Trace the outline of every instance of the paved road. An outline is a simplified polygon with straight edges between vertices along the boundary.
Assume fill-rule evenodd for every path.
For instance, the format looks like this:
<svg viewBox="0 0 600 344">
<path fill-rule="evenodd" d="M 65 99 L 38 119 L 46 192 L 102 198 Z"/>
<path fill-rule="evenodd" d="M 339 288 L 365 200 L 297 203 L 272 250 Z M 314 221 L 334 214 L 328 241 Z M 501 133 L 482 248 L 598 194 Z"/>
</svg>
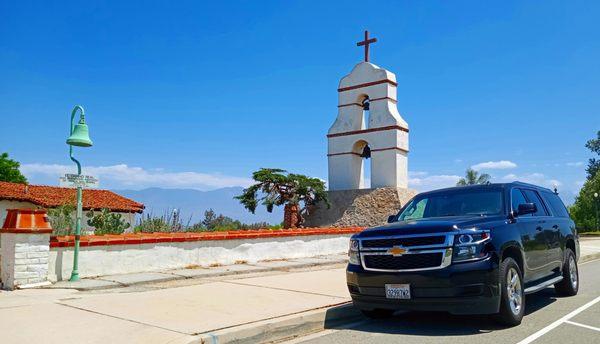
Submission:
<svg viewBox="0 0 600 344">
<path fill-rule="evenodd" d="M 527 297 L 526 315 L 521 325 L 513 328 L 503 328 L 498 326 L 488 316 L 458 316 L 441 313 L 402 313 L 389 320 L 364 320 L 338 328 L 328 330 L 287 342 L 288 344 L 297 343 L 313 344 L 360 343 L 498 343 L 506 344 L 513 343 L 527 344 L 531 343 L 600 343 L 600 259 L 580 265 L 581 286 L 577 297 L 557 298 L 552 287 Z"/>
</svg>

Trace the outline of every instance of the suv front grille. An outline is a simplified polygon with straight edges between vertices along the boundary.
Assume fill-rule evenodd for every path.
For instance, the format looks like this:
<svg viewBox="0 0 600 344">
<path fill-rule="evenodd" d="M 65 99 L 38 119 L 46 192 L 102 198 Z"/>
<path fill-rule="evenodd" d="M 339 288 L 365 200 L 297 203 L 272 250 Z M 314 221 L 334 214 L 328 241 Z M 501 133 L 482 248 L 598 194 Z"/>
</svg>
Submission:
<svg viewBox="0 0 600 344">
<path fill-rule="evenodd" d="M 406 254 L 401 256 L 383 255 L 365 255 L 364 260 L 365 268 L 369 269 L 386 270 L 405 270 L 418 269 L 433 268 L 442 265 L 442 262 L 444 255 L 441 251 L 436 253 Z"/>
<path fill-rule="evenodd" d="M 441 269 L 450 265 L 452 258 L 454 235 L 453 233 L 430 233 L 426 234 L 384 236 L 368 238 L 359 238 L 359 252 L 362 266 L 365 270 L 398 272 Z"/>
<path fill-rule="evenodd" d="M 417 246 L 440 245 L 445 243 L 446 236 L 441 236 L 436 236 L 413 237 L 397 238 L 375 239 L 366 239 L 362 240 L 362 248 L 389 248 L 395 246 L 402 246 L 404 247 Z"/>
</svg>

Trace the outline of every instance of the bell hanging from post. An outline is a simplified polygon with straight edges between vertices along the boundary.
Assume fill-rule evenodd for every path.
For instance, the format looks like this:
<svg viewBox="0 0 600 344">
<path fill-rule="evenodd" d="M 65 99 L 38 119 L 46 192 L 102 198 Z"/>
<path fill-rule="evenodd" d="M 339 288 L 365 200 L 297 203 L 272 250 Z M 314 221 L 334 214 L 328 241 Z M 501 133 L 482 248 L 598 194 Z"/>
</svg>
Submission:
<svg viewBox="0 0 600 344">
<path fill-rule="evenodd" d="M 89 147 L 93 145 L 93 144 L 89 136 L 89 131 L 88 127 L 83 119 L 79 123 L 74 126 L 72 133 L 67 140 L 66 143 L 73 146 L 85 147 Z"/>
</svg>

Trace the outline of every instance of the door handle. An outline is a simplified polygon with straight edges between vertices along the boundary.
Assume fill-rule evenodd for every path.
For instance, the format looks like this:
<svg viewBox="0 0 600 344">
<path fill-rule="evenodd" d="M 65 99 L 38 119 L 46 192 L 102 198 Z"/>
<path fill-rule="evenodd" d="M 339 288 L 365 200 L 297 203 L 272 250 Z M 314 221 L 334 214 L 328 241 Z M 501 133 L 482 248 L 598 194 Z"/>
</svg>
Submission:
<svg viewBox="0 0 600 344">
<path fill-rule="evenodd" d="M 541 226 L 537 226 L 539 227 L 536 227 L 536 231 L 542 231 L 543 228 Z"/>
<path fill-rule="evenodd" d="M 555 229 L 559 229 L 559 226 L 557 225 L 553 225 L 552 228 Z"/>
</svg>

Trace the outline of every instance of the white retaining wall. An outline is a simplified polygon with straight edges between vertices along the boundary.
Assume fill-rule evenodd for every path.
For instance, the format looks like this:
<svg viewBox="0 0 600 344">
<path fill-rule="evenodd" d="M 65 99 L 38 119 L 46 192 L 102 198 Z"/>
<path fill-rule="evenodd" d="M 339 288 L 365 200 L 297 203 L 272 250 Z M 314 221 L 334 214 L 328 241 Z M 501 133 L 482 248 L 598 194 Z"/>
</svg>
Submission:
<svg viewBox="0 0 600 344">
<path fill-rule="evenodd" d="M 80 277 L 90 277 L 114 274 L 155 271 L 170 269 L 183 268 L 193 265 L 208 266 L 216 264 L 229 265 L 241 261 L 252 263 L 262 260 L 300 258 L 343 253 L 347 251 L 350 234 L 346 235 L 321 235 L 233 240 L 210 240 L 181 242 L 127 245 L 88 246 L 80 248 L 79 261 L 79 269 Z M 56 247 L 50 249 L 48 279 L 53 282 L 69 278 L 72 269 L 73 259 L 73 247 Z"/>
</svg>

